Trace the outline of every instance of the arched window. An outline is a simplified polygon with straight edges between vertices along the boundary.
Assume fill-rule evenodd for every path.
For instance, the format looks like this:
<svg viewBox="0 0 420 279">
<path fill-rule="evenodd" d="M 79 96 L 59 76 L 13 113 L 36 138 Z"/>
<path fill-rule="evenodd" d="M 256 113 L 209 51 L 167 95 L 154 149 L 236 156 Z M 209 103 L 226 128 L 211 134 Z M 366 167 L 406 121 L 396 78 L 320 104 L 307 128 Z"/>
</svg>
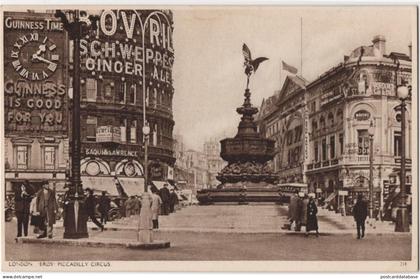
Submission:
<svg viewBox="0 0 420 279">
<path fill-rule="evenodd" d="M 337 120 L 338 122 L 342 122 L 343 120 L 343 113 L 342 109 L 338 109 L 337 114 Z"/>
<path fill-rule="evenodd" d="M 333 124 L 334 126 L 334 116 L 332 112 L 331 111 L 328 115 L 328 124 L 332 126 Z"/>
<path fill-rule="evenodd" d="M 317 131 L 318 129 L 318 124 L 316 120 L 314 119 L 312 122 L 312 131 Z"/>
<path fill-rule="evenodd" d="M 325 128 L 325 120 L 324 116 L 321 116 L 320 121 L 320 126 L 321 128 Z"/>
</svg>

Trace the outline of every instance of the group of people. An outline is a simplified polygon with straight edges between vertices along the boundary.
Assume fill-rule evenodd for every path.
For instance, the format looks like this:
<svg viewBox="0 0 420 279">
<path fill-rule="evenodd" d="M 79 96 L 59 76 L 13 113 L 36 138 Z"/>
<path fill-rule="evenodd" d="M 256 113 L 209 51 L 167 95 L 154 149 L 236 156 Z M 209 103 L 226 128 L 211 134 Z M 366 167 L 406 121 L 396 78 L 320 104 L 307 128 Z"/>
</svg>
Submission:
<svg viewBox="0 0 420 279">
<path fill-rule="evenodd" d="M 158 229 L 159 225 L 158 216 L 161 215 L 167 215 L 171 213 L 175 212 L 175 207 L 179 202 L 178 197 L 173 188 L 170 191 L 168 188 L 168 184 L 165 183 L 163 187 L 159 191 L 154 187 L 150 187 L 152 195 L 152 204 L 151 208 L 152 212 L 152 217 L 153 229 Z"/>
<path fill-rule="evenodd" d="M 288 214 L 288 218 L 289 222 L 288 229 L 292 229 L 293 224 L 296 231 L 301 231 L 301 227 L 305 225 L 306 229 L 305 236 L 308 236 L 310 231 L 315 231 L 317 237 L 319 236 L 317 215 L 318 211 L 315 201 L 312 195 L 302 194 L 300 196 L 298 190 L 290 199 Z"/>
<path fill-rule="evenodd" d="M 53 234 L 53 225 L 55 224 L 58 207 L 54 189 L 51 189 L 48 181 L 42 181 L 42 188 L 37 192 L 33 194 L 33 189 L 28 181 L 24 181 L 21 185 L 15 192 L 15 213 L 17 220 L 17 237 L 28 236 L 29 222 L 31 218 L 31 224 L 35 227 L 34 231 L 39 233 L 38 238 L 46 238 L 44 237 L 52 238 Z"/>
<path fill-rule="evenodd" d="M 291 230 L 294 224 L 295 231 L 301 231 L 301 227 L 304 226 L 307 228 L 305 234 L 307 237 L 310 231 L 315 231 L 317 236 L 319 236 L 317 215 L 318 211 L 314 197 L 311 194 L 309 195 L 297 192 L 290 199 L 288 215 L 289 224 L 287 226 L 288 229 Z M 353 216 L 356 223 L 357 235 L 357 239 L 364 238 L 365 234 L 365 222 L 367 218 L 368 214 L 368 207 L 367 202 L 363 199 L 363 195 L 358 195 L 356 202 L 353 207 Z"/>
</svg>

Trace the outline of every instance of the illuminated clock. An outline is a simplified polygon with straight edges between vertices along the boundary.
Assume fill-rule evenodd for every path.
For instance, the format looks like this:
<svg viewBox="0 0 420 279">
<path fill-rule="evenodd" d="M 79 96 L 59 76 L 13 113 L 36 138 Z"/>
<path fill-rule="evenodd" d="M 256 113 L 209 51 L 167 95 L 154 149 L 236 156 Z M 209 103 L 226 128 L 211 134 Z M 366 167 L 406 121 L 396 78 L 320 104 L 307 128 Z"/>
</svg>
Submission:
<svg viewBox="0 0 420 279">
<path fill-rule="evenodd" d="M 124 169 L 125 174 L 130 177 L 135 175 L 136 173 L 135 167 L 133 163 L 129 162 L 125 164 Z"/>
<path fill-rule="evenodd" d="M 37 32 L 33 32 L 19 37 L 13 45 L 10 56 L 12 60 L 11 64 L 15 70 L 21 77 L 31 81 L 45 80 L 54 74 L 58 66 L 58 62 L 60 58 L 57 52 L 57 45 L 46 36 L 41 35 Z"/>
</svg>

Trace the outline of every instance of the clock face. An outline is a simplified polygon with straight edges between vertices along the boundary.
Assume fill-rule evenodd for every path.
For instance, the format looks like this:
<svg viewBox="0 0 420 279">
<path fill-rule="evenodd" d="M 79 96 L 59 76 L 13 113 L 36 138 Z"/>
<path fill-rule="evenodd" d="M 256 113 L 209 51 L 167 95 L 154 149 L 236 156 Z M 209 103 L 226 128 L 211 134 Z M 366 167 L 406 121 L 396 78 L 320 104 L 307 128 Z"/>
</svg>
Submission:
<svg viewBox="0 0 420 279">
<path fill-rule="evenodd" d="M 125 164 L 124 171 L 127 176 L 134 176 L 136 173 L 135 167 L 133 163 L 129 162 Z"/>
<path fill-rule="evenodd" d="M 12 58 L 12 64 L 14 69 L 21 77 L 31 81 L 45 80 L 55 73 L 58 65 L 57 64 L 60 58 L 58 53 L 56 44 L 47 37 L 36 32 L 21 35 L 15 42 L 11 51 L 10 57 Z"/>
</svg>

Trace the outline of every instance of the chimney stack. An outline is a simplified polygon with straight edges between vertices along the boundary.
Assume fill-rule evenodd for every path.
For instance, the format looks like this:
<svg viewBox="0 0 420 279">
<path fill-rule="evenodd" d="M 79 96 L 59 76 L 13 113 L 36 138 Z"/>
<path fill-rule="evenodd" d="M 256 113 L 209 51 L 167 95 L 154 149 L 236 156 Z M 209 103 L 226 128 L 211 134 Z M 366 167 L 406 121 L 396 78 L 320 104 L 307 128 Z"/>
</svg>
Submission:
<svg viewBox="0 0 420 279">
<path fill-rule="evenodd" d="M 409 57 L 411 61 L 412 59 L 412 43 L 410 42 L 408 46 L 409 50 Z"/>
<path fill-rule="evenodd" d="M 374 37 L 372 41 L 373 42 L 374 52 L 378 57 L 383 57 L 384 54 L 386 54 L 386 40 L 384 36 L 382 35 L 378 35 Z"/>
</svg>

